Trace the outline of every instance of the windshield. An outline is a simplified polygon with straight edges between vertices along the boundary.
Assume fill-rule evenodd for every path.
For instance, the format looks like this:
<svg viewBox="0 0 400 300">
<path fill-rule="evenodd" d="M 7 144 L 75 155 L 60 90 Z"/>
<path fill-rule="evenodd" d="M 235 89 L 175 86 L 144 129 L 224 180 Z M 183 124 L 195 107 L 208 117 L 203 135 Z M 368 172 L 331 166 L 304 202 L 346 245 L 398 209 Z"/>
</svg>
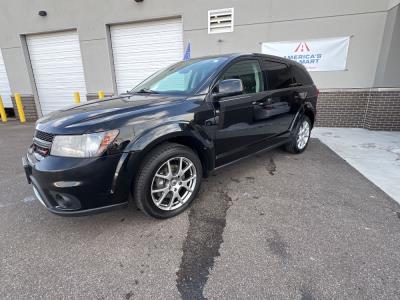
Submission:
<svg viewBox="0 0 400 300">
<path fill-rule="evenodd" d="M 191 94 L 201 87 L 202 84 L 214 73 L 216 69 L 224 63 L 228 59 L 225 57 L 215 57 L 217 58 L 203 59 L 194 59 L 177 63 L 165 69 L 155 73 L 132 90 L 133 93 L 155 93 L 187 95 Z"/>
</svg>

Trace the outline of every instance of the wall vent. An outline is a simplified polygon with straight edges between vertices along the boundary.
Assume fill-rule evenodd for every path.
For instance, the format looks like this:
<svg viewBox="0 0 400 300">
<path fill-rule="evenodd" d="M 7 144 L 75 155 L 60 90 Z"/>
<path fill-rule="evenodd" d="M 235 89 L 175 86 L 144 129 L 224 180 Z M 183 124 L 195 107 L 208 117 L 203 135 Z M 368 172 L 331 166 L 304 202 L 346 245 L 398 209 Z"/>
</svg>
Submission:
<svg viewBox="0 0 400 300">
<path fill-rule="evenodd" d="M 234 24 L 234 8 L 228 8 L 224 9 L 212 10 L 208 11 L 208 32 L 209 34 L 220 33 L 233 32 Z"/>
</svg>

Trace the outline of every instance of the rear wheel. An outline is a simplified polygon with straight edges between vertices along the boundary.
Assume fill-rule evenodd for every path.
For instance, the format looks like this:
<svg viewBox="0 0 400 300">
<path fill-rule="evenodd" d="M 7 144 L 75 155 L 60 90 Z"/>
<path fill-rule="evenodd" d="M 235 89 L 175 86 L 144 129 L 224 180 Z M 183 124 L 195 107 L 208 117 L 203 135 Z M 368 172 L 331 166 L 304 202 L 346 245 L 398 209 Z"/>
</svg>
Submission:
<svg viewBox="0 0 400 300">
<path fill-rule="evenodd" d="M 312 126 L 309 117 L 305 116 L 303 116 L 303 117 L 296 131 L 296 132 L 289 143 L 285 145 L 285 148 L 288 152 L 293 153 L 299 153 L 303 152 L 306 148 L 308 144 L 310 138 L 311 132 L 311 128 Z"/>
<path fill-rule="evenodd" d="M 172 217 L 182 212 L 188 207 L 195 197 L 199 189 L 202 177 L 202 165 L 197 155 L 188 147 L 178 144 L 167 143 L 157 147 L 147 155 L 140 169 L 135 183 L 134 196 L 138 207 L 146 214 L 157 218 L 167 218 Z"/>
</svg>

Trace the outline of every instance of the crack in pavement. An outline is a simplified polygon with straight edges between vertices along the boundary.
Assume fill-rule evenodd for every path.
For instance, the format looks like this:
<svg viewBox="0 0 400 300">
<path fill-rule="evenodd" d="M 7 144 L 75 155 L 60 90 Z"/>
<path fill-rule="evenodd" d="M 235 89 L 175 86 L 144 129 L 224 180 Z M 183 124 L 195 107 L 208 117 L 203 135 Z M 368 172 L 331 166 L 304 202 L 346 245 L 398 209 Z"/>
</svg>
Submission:
<svg viewBox="0 0 400 300">
<path fill-rule="evenodd" d="M 223 242 L 222 234 L 226 225 L 226 217 L 227 211 L 232 204 L 232 198 L 225 192 L 217 192 L 220 197 L 211 197 L 209 190 L 206 195 L 202 193 L 193 204 L 189 214 L 189 226 L 187 235 L 183 245 L 183 252 L 180 267 L 177 273 L 177 287 L 183 299 L 206 299 L 203 294 L 204 287 L 208 279 L 209 273 L 213 266 L 215 257 L 219 256 L 219 250 L 220 246 Z"/>
</svg>

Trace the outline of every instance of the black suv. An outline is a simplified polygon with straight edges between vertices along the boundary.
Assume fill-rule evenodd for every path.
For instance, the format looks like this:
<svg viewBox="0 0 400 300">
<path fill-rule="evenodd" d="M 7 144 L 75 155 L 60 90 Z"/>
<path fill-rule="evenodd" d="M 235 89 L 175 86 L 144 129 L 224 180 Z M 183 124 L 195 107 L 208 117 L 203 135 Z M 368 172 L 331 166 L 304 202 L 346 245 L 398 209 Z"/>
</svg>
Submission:
<svg viewBox="0 0 400 300">
<path fill-rule="evenodd" d="M 53 113 L 38 120 L 32 144 L 23 160 L 25 171 L 39 201 L 51 212 L 62 215 L 78 215 L 101 211 L 124 205 L 132 198 L 143 212 L 156 218 L 169 218 L 185 210 L 196 196 L 203 177 L 216 168 L 259 151 L 282 145 L 291 153 L 300 153 L 306 148 L 315 119 L 318 91 L 308 73 L 303 66 L 292 61 L 272 56 L 257 54 L 237 54 L 199 58 L 180 62 L 154 74 L 128 93 L 104 100 L 92 101 L 78 106 Z"/>
</svg>

